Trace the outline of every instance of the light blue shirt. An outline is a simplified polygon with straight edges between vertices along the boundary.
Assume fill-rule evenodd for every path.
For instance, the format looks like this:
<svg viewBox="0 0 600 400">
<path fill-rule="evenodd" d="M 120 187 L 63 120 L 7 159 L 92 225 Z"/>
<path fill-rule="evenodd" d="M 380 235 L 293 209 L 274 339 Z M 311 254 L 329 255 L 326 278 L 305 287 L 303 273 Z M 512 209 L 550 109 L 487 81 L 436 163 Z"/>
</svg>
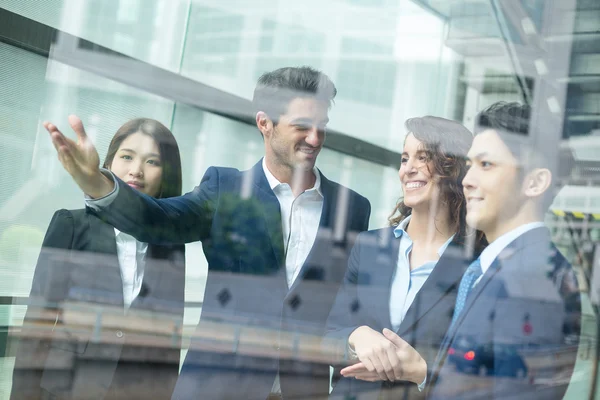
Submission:
<svg viewBox="0 0 600 400">
<path fill-rule="evenodd" d="M 406 230 L 412 216 L 407 216 L 394 230 L 394 236 L 400 240 L 398 259 L 396 269 L 392 278 L 391 290 L 389 302 L 390 314 L 390 319 L 394 332 L 398 329 L 414 299 L 437 264 L 437 260 L 433 261 L 429 261 L 420 266 L 410 269 L 410 254 L 412 249 L 413 243 Z M 437 253 L 441 257 L 443 253 L 454 237 L 453 235 L 438 249 Z"/>
</svg>

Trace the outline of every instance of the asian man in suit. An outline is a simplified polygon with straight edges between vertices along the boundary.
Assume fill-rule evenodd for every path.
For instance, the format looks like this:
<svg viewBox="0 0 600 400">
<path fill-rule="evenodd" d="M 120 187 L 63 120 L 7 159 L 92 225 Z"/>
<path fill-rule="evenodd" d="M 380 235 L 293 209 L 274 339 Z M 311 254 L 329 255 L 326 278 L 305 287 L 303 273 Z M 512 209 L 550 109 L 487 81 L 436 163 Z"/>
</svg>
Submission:
<svg viewBox="0 0 600 400">
<path fill-rule="evenodd" d="M 571 266 L 552 242 L 548 228 L 543 223 L 544 216 L 560 187 L 557 177 L 567 175 L 573 160 L 569 151 L 560 156 L 556 168 L 533 143 L 540 138 L 529 128 L 533 112 L 529 106 L 501 102 L 492 105 L 477 116 L 476 135 L 467 157 L 469 169 L 463 181 L 467 205 L 467 223 L 485 233 L 490 244 L 469 267 L 461 279 L 452 322 L 428 378 L 428 399 L 464 398 L 468 396 L 487 399 L 562 399 L 574 368 L 577 350 L 577 339 L 566 345 L 566 335 L 580 332 L 581 307 L 577 281 Z M 548 378 L 549 385 L 536 378 L 540 376 Z"/>
<path fill-rule="evenodd" d="M 78 135 L 79 143 L 66 138 L 53 124 L 45 123 L 63 164 L 89 199 L 88 206 L 118 229 L 148 243 L 180 244 L 201 240 L 209 268 L 201 319 L 194 335 L 173 397 L 177 399 L 196 398 L 226 399 L 237 398 L 259 399 L 287 397 L 294 398 L 316 398 L 328 396 L 328 365 L 319 361 L 319 351 L 312 352 L 311 340 L 322 335 L 327 317 L 347 264 L 347 254 L 357 233 L 368 228 L 370 205 L 367 199 L 347 188 L 329 180 L 314 165 L 324 142 L 329 108 L 336 92 L 333 82 L 324 74 L 309 67 L 279 69 L 262 75 L 254 92 L 255 122 L 264 139 L 265 157 L 249 170 L 210 167 L 198 187 L 181 197 L 158 201 L 136 193 L 124 183 L 97 167 L 97 154 L 77 117 L 70 117 L 71 126 Z"/>
</svg>

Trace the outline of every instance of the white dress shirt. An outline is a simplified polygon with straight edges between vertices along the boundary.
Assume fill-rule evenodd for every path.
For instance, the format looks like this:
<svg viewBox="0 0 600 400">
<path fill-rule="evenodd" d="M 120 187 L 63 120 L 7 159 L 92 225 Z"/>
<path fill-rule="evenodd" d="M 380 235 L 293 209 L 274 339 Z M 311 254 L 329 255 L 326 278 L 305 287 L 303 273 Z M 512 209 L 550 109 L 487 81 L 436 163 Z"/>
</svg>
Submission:
<svg viewBox="0 0 600 400">
<path fill-rule="evenodd" d="M 433 270 L 437 263 L 437 260 L 428 261 L 421 265 L 417 266 L 411 270 L 410 265 L 410 254 L 412 250 L 413 242 L 406 230 L 412 216 L 407 216 L 394 230 L 394 234 L 400 241 L 398 258 L 396 268 L 392 280 L 389 303 L 390 313 L 390 319 L 394 331 L 398 330 L 409 308 L 413 302 L 416 296 Z M 454 237 L 453 234 L 436 252 L 440 258 Z"/>
<path fill-rule="evenodd" d="M 482 252 L 480 256 L 480 260 L 482 271 L 482 277 L 494 261 L 509 244 L 528 231 L 545 226 L 544 222 L 533 222 L 522 225 L 502 235 L 486 247 Z M 479 281 L 481 277 L 475 282 L 475 286 Z"/>
<path fill-rule="evenodd" d="M 148 244 L 138 241 L 132 236 L 118 230 L 114 227 L 117 247 L 117 253 L 123 285 L 123 296 L 125 309 L 128 309 L 132 303 L 139 294 L 142 286 Z M 116 183 L 112 192 L 101 198 L 95 199 L 85 195 L 85 201 L 87 206 L 97 211 L 101 211 L 101 207 L 106 207 L 110 205 L 118 195 L 119 186 Z M 106 169 L 101 169 L 101 172 L 115 182 L 114 174 L 110 171 Z"/>
<path fill-rule="evenodd" d="M 282 228 L 284 241 L 286 272 L 288 288 L 293 284 L 307 258 L 316 238 L 322 212 L 324 198 L 321 191 L 321 178 L 317 168 L 312 169 L 316 178 L 314 186 L 295 197 L 289 184 L 279 182 L 268 169 L 263 157 L 262 167 L 271 188 L 279 201 L 282 221 Z"/>
<path fill-rule="evenodd" d="M 123 296 L 125 309 L 129 308 L 134 300 L 140 293 L 143 280 L 148 244 L 139 241 L 130 235 L 119 231 L 115 228 L 115 232 L 117 248 L 117 252 L 120 269 L 123 285 Z"/>
<path fill-rule="evenodd" d="M 264 157 L 262 163 L 262 168 L 270 186 L 279 201 L 282 221 L 282 229 L 284 241 L 286 273 L 288 288 L 292 286 L 302 267 L 316 239 L 322 212 L 324 198 L 321 191 L 321 177 L 316 167 L 312 169 L 316 177 L 314 186 L 295 197 L 289 184 L 278 181 L 268 169 Z M 279 373 L 278 372 L 270 393 L 281 393 Z"/>
</svg>

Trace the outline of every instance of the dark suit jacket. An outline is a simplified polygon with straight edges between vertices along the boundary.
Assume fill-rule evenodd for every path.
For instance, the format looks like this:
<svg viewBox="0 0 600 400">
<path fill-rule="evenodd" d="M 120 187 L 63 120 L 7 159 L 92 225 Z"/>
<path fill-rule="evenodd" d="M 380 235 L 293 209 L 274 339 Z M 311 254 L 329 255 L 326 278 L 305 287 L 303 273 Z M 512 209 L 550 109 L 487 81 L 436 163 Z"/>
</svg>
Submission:
<svg viewBox="0 0 600 400">
<path fill-rule="evenodd" d="M 283 394 L 292 398 L 311 398 L 328 394 L 328 366 L 321 358 L 317 338 L 322 337 L 326 319 L 347 265 L 346 250 L 351 248 L 355 235 L 368 227 L 370 208 L 368 200 L 349 189 L 330 181 L 321 174 L 321 186 L 324 202 L 316 240 L 293 286 L 288 290 L 286 279 L 284 242 L 279 202 L 269 185 L 260 160 L 252 169 L 241 172 L 232 168 L 210 167 L 200 183 L 192 192 L 178 198 L 157 200 L 140 194 L 119 181 L 119 194 L 111 205 L 102 210 L 101 215 L 117 228 L 149 243 L 184 243 L 201 240 L 208 263 L 208 274 L 201 319 L 193 338 L 174 395 L 175 399 L 196 398 L 227 399 L 231 398 L 266 399 L 271 389 L 278 370 Z"/>
<path fill-rule="evenodd" d="M 177 378 L 180 348 L 180 331 L 183 321 L 185 271 L 184 266 L 184 246 L 148 246 L 141 292 L 125 313 L 123 306 L 123 289 L 114 228 L 84 210 L 69 211 L 64 209 L 55 212 L 46 234 L 36 268 L 27 311 L 19 339 L 11 399 L 66 398 L 147 398 L 139 388 L 145 386 L 154 398 L 170 398 Z"/>
<path fill-rule="evenodd" d="M 527 232 L 516 239 L 504 249 L 470 294 L 459 318 L 448 332 L 431 373 L 428 395 L 429 399 L 466 398 L 471 394 L 474 398 L 497 399 L 503 398 L 520 399 L 563 399 L 576 359 L 577 339 L 568 346 L 564 343 L 566 334 L 579 333 L 581 313 L 580 297 L 576 279 L 570 265 L 553 244 L 547 229 L 539 228 Z M 466 342 L 476 353 L 481 352 L 489 358 L 488 363 L 475 366 L 470 370 L 470 365 L 463 363 Z M 530 375 L 527 379 L 518 379 L 509 375 L 517 375 L 524 363 L 525 369 L 520 372 Z M 488 375 L 480 377 L 472 374 L 483 371 Z M 447 355 L 450 348 L 455 353 L 451 356 Z M 544 379 L 553 383 L 543 384 Z"/>
<path fill-rule="evenodd" d="M 334 350 L 333 363 L 338 365 L 337 370 L 347 364 L 347 343 L 349 335 L 359 326 L 366 325 L 379 332 L 385 328 L 392 329 L 389 304 L 391 284 L 398 260 L 400 239 L 395 238 L 393 233 L 394 227 L 365 232 L 360 234 L 350 257 L 349 264 L 344 283 L 338 295 L 327 324 L 328 332 L 324 343 Z M 469 262 L 465 257 L 465 249 L 454 240 L 446 249 L 428 278 L 410 306 L 398 330 L 397 334 L 413 346 L 423 357 L 430 366 L 433 362 L 452 317 L 458 285 Z M 397 398 L 415 398 L 424 397 L 415 384 L 402 382 L 368 382 L 342 377 L 334 387 L 331 398 L 342 398 L 356 397 L 362 399 Z"/>
</svg>

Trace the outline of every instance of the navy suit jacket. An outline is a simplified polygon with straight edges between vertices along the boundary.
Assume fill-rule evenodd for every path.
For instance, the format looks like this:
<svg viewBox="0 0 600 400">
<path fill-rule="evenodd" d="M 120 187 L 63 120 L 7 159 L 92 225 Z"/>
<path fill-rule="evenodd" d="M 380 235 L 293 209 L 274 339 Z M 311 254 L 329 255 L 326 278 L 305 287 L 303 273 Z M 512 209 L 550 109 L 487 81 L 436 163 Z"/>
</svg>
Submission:
<svg viewBox="0 0 600 400">
<path fill-rule="evenodd" d="M 265 399 L 269 394 L 278 370 L 284 396 L 304 399 L 328 394 L 328 367 L 320 355 L 319 340 L 324 332 L 326 319 L 347 265 L 347 254 L 357 233 L 368 228 L 370 205 L 367 199 L 347 188 L 330 181 L 321 174 L 321 189 L 324 201 L 317 237 L 309 255 L 292 287 L 288 289 L 286 279 L 284 242 L 279 202 L 269 185 L 260 160 L 252 169 L 241 172 L 233 168 L 210 167 L 200 183 L 192 192 L 176 198 L 156 200 L 132 190 L 119 180 L 119 194 L 114 202 L 101 212 L 101 216 L 119 229 L 149 243 L 186 243 L 201 240 L 208 263 L 208 274 L 201 319 L 192 339 L 173 398 L 230 398 Z"/>
<path fill-rule="evenodd" d="M 11 399 L 36 399 L 55 396 L 59 398 L 124 398 L 138 380 L 149 387 L 155 383 L 152 393 L 156 398 L 169 398 L 176 383 L 179 364 L 180 342 L 177 333 L 183 322 L 185 270 L 185 246 L 163 246 L 149 245 L 141 290 L 125 315 L 123 311 L 123 285 L 117 252 L 114 228 L 84 210 L 62 210 L 55 213 L 46 233 L 34 275 L 28 306 L 17 350 Z M 163 342 L 157 337 L 153 345 L 144 347 L 145 335 L 155 333 L 158 328 L 163 330 Z M 141 326 L 138 317 L 146 318 L 152 315 L 152 322 L 161 327 Z M 98 320 L 97 310 L 103 311 Z"/>
<path fill-rule="evenodd" d="M 393 330 L 390 319 L 389 300 L 392 280 L 397 266 L 400 240 L 394 237 L 393 227 L 369 231 L 360 234 L 350 257 L 346 276 L 328 320 L 325 345 L 335 352 L 332 362 L 338 366 L 336 370 L 348 364 L 346 355 L 348 336 L 359 326 L 366 325 L 379 332 L 386 328 Z M 413 346 L 424 358 L 429 365 L 433 363 L 439 347 L 452 318 L 457 290 L 462 275 L 469 263 L 465 256 L 465 250 L 457 241 L 453 241 L 444 252 L 430 275 L 410 306 L 398 330 L 397 334 Z M 419 398 L 424 396 L 414 383 L 400 382 L 369 382 L 343 377 L 334 386 L 331 398 L 351 398 L 367 399 L 392 398 Z"/>
<path fill-rule="evenodd" d="M 506 247 L 472 290 L 458 319 L 448 332 L 433 367 L 428 388 L 428 399 L 472 398 L 498 399 L 502 398 L 521 399 L 563 399 L 575 363 L 581 314 L 580 296 L 576 279 L 571 266 L 555 247 L 546 228 L 537 228 L 523 234 Z M 482 355 L 481 362 L 465 363 L 465 355 L 471 349 L 473 358 Z M 567 346 L 564 341 L 567 335 L 571 336 L 571 343 Z M 517 375 L 530 375 L 520 380 Z M 544 378 L 552 384 L 544 384 Z"/>
</svg>

